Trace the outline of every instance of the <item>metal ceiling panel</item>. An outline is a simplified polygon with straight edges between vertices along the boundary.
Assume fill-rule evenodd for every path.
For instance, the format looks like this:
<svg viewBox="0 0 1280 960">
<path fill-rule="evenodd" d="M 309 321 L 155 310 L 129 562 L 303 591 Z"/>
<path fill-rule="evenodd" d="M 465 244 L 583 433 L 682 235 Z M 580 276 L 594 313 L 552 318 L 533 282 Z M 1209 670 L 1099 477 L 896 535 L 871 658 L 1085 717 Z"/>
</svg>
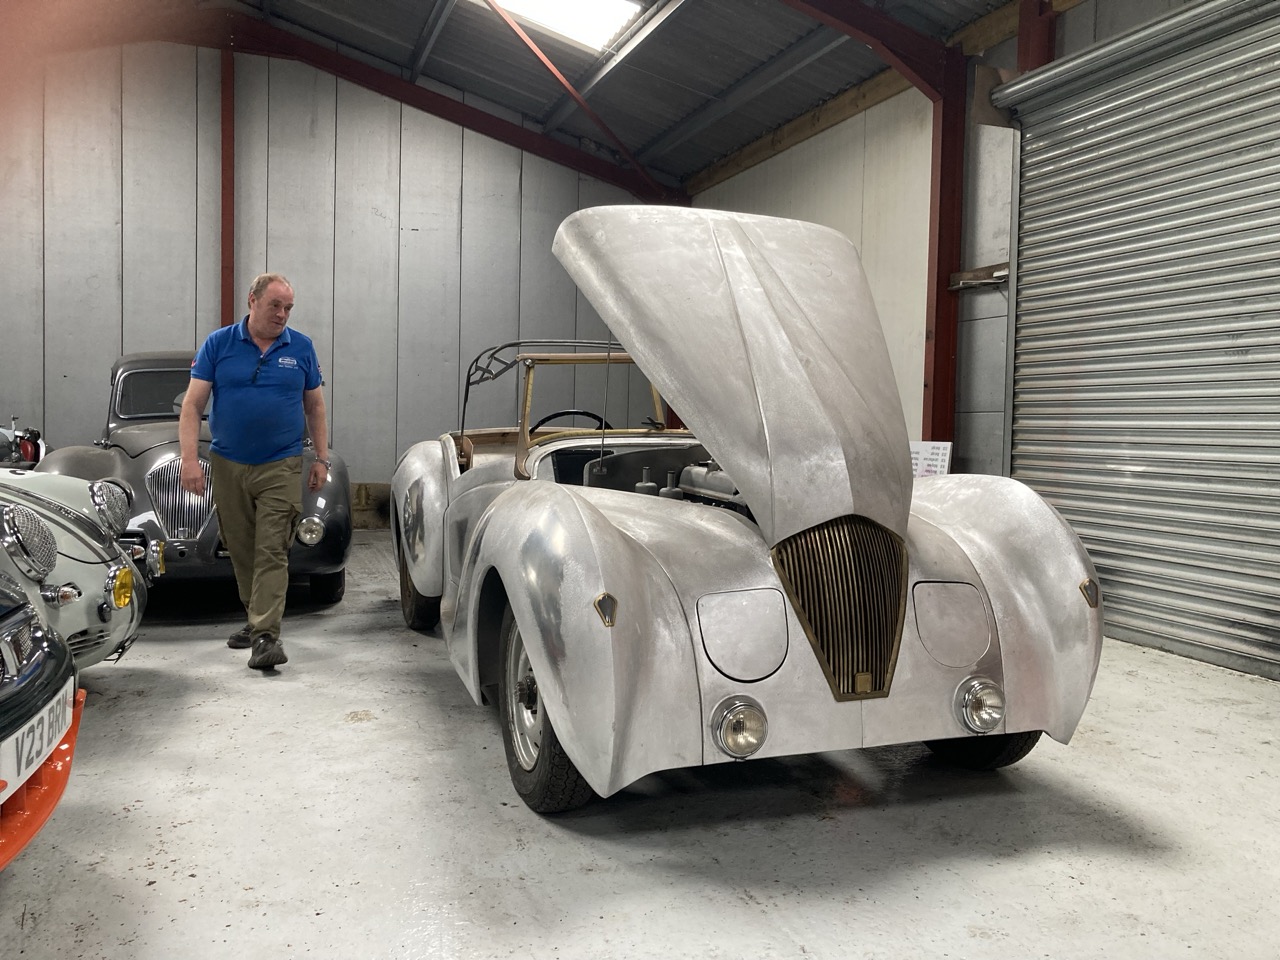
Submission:
<svg viewBox="0 0 1280 960">
<path fill-rule="evenodd" d="M 590 107 L 632 153 L 653 150 L 644 165 L 669 182 L 676 184 L 887 68 L 865 44 L 850 38 L 808 60 L 805 55 L 828 33 L 833 41 L 841 36 L 779 0 L 684 0 L 662 17 L 662 24 L 614 64 L 612 51 L 598 53 L 523 23 L 539 47 L 571 83 L 584 84 L 607 62 L 611 67 L 587 95 Z M 564 88 L 489 7 L 471 0 L 325 0 L 221 0 L 232 5 L 266 14 L 272 23 L 327 39 L 405 79 L 413 76 L 433 11 L 449 10 L 421 67 L 421 76 L 522 115 L 529 127 L 556 118 L 556 140 L 596 144 L 599 152 L 617 157 L 609 137 L 578 108 L 568 107 Z M 927 37 L 942 39 L 1003 6 L 1008 0 L 879 0 L 869 5 Z M 661 12 L 670 0 L 640 0 L 645 11 L 631 28 L 634 32 Z M 629 36 L 625 31 L 614 43 L 621 49 Z"/>
</svg>

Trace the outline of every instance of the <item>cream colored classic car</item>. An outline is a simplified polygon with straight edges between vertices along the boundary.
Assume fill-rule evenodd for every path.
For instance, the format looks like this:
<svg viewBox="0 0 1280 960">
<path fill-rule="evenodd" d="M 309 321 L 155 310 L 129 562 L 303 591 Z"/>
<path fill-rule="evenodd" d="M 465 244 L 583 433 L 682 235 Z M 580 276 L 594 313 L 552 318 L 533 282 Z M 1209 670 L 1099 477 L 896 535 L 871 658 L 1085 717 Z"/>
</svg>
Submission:
<svg viewBox="0 0 1280 960">
<path fill-rule="evenodd" d="M 518 794 L 536 811 L 559 811 L 615 792 L 651 772 L 721 762 L 922 741 L 947 761 L 988 770 L 1023 758 L 1043 733 L 1068 742 L 1089 699 L 1101 648 L 1101 609 L 1095 569 L 1076 535 L 1046 502 L 1019 482 L 999 477 L 954 475 L 912 480 L 908 434 L 884 338 L 856 251 L 845 236 L 812 224 L 706 210 L 617 206 L 580 211 L 561 224 L 553 250 L 620 343 L 558 348 L 542 343 L 511 344 L 482 355 L 468 372 L 467 393 L 511 370 L 524 378 L 519 421 L 514 427 L 459 430 L 409 448 L 392 477 L 392 521 L 405 621 L 418 629 L 440 625 L 453 665 L 474 700 L 498 699 L 510 773 Z M 638 423 L 604 423 L 604 407 L 536 415 L 535 381 L 565 362 L 614 372 L 634 362 L 688 428 L 676 427 L 665 406 Z M 585 412 L 590 428 L 546 424 Z"/>
</svg>

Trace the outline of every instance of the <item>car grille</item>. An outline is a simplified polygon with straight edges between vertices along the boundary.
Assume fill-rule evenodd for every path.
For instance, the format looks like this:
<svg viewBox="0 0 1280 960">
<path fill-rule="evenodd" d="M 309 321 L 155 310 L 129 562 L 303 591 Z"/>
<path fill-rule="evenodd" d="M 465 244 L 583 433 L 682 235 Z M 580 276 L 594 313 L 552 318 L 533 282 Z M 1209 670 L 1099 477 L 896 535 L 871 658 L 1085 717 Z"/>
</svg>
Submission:
<svg viewBox="0 0 1280 960">
<path fill-rule="evenodd" d="M 212 514 L 213 508 L 213 487 L 209 462 L 202 457 L 199 462 L 205 477 L 205 492 L 201 497 L 183 490 L 180 483 L 181 463 L 180 458 L 174 458 L 155 467 L 146 476 L 146 486 L 160 523 L 168 537 L 174 539 L 192 539 L 198 536 Z"/>
<path fill-rule="evenodd" d="M 28 604 L 0 622 L 0 680 L 16 677 L 31 658 L 39 642 L 33 610 Z"/>
<path fill-rule="evenodd" d="M 875 522 L 860 516 L 845 516 L 801 532 L 777 544 L 772 551 L 774 565 L 826 675 L 837 701 L 888 696 L 899 646 L 904 617 L 907 579 L 907 558 L 903 540 Z"/>
</svg>

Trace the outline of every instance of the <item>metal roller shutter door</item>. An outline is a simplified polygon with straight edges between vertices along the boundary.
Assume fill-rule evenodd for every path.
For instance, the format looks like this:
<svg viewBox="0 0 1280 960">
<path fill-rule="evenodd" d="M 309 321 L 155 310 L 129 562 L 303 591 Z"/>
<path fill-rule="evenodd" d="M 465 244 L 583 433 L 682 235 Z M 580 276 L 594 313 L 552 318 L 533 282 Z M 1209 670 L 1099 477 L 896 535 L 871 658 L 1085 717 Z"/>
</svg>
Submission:
<svg viewBox="0 0 1280 960">
<path fill-rule="evenodd" d="M 993 99 L 1013 112 L 1021 126 L 1015 247 L 1010 474 L 1041 492 L 1067 517 L 1090 549 L 1104 585 L 1107 634 L 1280 679 L 1280 153 L 1280 3 L 1212 0 L 1002 87 Z"/>
</svg>

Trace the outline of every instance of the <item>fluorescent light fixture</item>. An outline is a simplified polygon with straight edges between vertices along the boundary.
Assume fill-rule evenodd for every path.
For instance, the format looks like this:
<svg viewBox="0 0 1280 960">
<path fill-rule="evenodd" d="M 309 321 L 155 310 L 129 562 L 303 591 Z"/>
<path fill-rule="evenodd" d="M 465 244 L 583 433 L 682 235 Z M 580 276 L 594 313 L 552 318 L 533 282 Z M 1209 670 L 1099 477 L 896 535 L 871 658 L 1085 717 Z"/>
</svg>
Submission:
<svg viewBox="0 0 1280 960">
<path fill-rule="evenodd" d="M 635 0 L 497 0 L 498 4 L 510 14 L 553 33 L 596 51 L 603 50 L 608 43 L 640 13 L 641 5 Z M 484 5 L 484 0 L 473 0 Z"/>
</svg>

